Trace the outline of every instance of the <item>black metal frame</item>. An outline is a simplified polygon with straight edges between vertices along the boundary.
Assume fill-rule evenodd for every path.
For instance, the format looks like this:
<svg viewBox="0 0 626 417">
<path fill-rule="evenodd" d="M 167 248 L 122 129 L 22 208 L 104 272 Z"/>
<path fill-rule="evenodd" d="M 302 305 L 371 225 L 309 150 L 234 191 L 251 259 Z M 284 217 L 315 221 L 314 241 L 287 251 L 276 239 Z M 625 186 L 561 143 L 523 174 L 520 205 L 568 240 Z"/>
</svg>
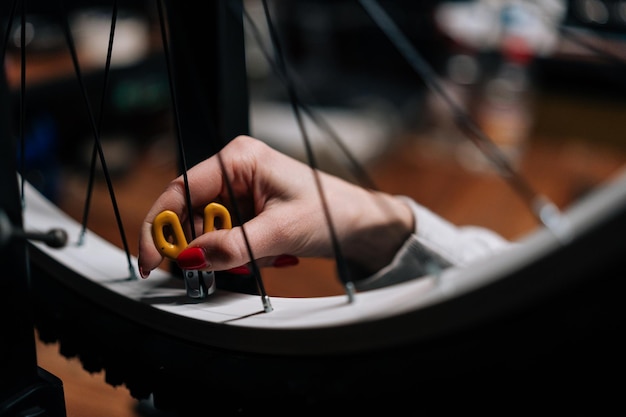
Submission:
<svg viewBox="0 0 626 417">
<path fill-rule="evenodd" d="M 243 36 L 243 19 L 232 7 L 235 2 L 215 2 L 208 5 L 208 12 L 199 13 L 191 3 L 172 1 L 167 3 L 168 19 L 170 27 L 173 68 L 181 116 L 180 123 L 183 137 L 191 139 L 184 142 L 188 163 L 192 165 L 214 153 L 236 135 L 248 133 L 248 108 L 241 103 L 248 103 Z M 0 279 L 0 322 L 4 339 L 0 346 L 0 415 L 43 415 L 51 417 L 64 417 L 66 413 L 62 381 L 37 365 L 30 277 L 27 241 L 15 240 L 0 248 L 0 265 L 3 275 Z M 17 165 L 12 158 L 4 158 L 12 162 L 0 164 L 0 208 L 7 213 L 13 227 L 22 228 L 22 223 L 19 184 L 16 180 Z M 3 110 L 0 114 L 0 155 L 17 155 L 15 131 L 11 116 L 12 112 Z M 0 101 L 2 110 L 14 108 L 2 64 L 0 68 Z M 9 16 L 8 10 L 2 10 L 1 16 Z M 2 52 L 6 45 L 0 45 Z"/>
<path fill-rule="evenodd" d="M 0 249 L 0 267 L 3 273 L 0 279 L 0 324 L 3 335 L 3 341 L 0 346 L 0 415 L 39 415 L 38 412 L 45 412 L 45 416 L 56 417 L 65 416 L 64 394 L 61 381 L 53 375 L 37 366 L 33 314 L 31 307 L 31 291 L 28 272 L 28 255 L 26 242 L 22 240 L 11 240 Z M 16 178 L 16 166 L 6 161 L 0 167 L 0 209 L 4 211 L 15 228 L 22 228 L 22 221 L 18 185 Z M 16 149 L 9 123 L 10 112 L 3 110 L 0 114 L 0 153 L 4 155 L 16 155 Z M 0 97 L 3 109 L 11 109 L 3 64 L 0 68 Z"/>
</svg>

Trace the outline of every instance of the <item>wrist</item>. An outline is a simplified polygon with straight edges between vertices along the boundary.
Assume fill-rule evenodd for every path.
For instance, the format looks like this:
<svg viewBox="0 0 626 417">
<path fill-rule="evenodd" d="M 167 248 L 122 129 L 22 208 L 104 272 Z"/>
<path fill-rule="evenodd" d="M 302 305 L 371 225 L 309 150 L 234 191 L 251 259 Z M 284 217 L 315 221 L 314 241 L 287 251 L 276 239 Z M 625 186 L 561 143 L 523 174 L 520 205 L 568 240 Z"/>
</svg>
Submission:
<svg viewBox="0 0 626 417">
<path fill-rule="evenodd" d="M 362 276 L 367 276 L 376 272 L 390 263 L 398 251 L 416 229 L 416 221 L 410 207 L 403 199 L 388 194 L 376 192 L 369 192 L 371 204 L 366 207 L 362 206 L 355 224 L 343 245 L 344 255 L 352 267 Z"/>
</svg>

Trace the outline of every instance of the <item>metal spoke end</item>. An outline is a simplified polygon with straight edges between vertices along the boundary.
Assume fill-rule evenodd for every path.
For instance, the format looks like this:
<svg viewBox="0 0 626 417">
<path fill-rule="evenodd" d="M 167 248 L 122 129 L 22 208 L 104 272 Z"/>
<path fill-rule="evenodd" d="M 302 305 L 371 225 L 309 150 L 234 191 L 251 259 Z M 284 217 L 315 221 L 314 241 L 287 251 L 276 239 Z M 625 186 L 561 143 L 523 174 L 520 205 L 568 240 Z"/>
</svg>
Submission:
<svg viewBox="0 0 626 417">
<path fill-rule="evenodd" d="M 262 295 L 262 300 L 265 312 L 268 313 L 273 311 L 273 308 L 270 301 L 269 296 L 265 295 L 263 297 Z"/>
<path fill-rule="evenodd" d="M 344 287 L 346 293 L 348 297 L 348 301 L 349 303 L 353 303 L 355 299 L 355 294 L 356 290 L 355 286 L 353 282 L 347 282 Z"/>
<path fill-rule="evenodd" d="M 538 196 L 533 203 L 533 208 L 537 216 L 545 227 L 550 231 L 558 238 L 560 242 L 564 244 L 568 242 L 572 239 L 572 231 L 567 220 L 562 215 L 558 207 L 550 200 L 543 196 Z"/>
</svg>

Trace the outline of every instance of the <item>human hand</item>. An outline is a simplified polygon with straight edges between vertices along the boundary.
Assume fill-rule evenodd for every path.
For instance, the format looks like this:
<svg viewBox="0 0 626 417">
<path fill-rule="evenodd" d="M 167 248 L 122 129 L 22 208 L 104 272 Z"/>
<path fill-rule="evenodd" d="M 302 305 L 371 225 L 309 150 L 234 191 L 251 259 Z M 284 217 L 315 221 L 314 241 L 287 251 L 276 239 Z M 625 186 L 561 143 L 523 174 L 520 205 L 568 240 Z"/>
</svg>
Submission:
<svg viewBox="0 0 626 417">
<path fill-rule="evenodd" d="M 275 150 L 259 140 L 245 136 L 238 136 L 216 154 L 188 170 L 187 175 L 194 215 L 194 223 L 198 235 L 179 256 L 178 262 L 182 269 L 227 270 L 244 266 L 251 261 L 241 224 L 233 224 L 233 228 L 202 234 L 202 209 L 211 201 L 219 201 L 234 212 L 236 207 L 245 223 L 243 227 L 255 260 L 260 267 L 281 263 L 284 253 L 296 257 L 334 257 L 330 229 L 325 215 L 313 170 L 305 164 Z M 388 194 L 368 190 L 326 173 L 318 172 L 321 188 L 327 201 L 331 219 L 342 253 L 346 260 L 363 271 L 374 272 L 387 264 L 414 229 L 414 220 L 410 209 L 400 200 Z M 149 209 L 140 230 L 138 261 L 140 274 L 144 278 L 164 260 L 155 245 L 152 236 L 152 223 L 157 214 L 165 210 L 173 210 L 184 224 L 188 223 L 183 176 L 172 181 Z M 229 183 L 235 201 L 231 201 L 228 188 Z"/>
</svg>

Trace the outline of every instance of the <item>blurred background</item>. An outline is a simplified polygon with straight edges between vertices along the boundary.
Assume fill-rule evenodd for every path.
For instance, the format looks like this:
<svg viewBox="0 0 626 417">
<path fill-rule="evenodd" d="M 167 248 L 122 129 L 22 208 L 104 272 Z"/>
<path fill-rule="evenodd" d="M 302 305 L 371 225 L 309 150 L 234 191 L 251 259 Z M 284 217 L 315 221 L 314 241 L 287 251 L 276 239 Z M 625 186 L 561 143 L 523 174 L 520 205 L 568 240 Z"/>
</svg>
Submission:
<svg viewBox="0 0 626 417">
<path fill-rule="evenodd" d="M 608 114 L 607 102 L 619 104 L 624 86 L 618 70 L 624 57 L 625 2 L 610 0 L 492 0 L 415 2 L 394 0 L 382 4 L 419 53 L 430 64 L 447 92 L 515 162 L 529 140 L 537 136 L 580 136 L 620 144 L 611 123 L 593 124 L 573 115 L 580 100 L 596 100 L 584 110 Z M 365 164 L 383 157 L 396 140 L 406 134 L 428 137 L 437 149 L 452 152 L 470 168 L 482 169 L 484 162 L 454 125 L 449 107 L 432 92 L 357 1 L 279 1 L 270 2 L 274 22 L 293 79 L 304 101 L 318 110 L 336 130 L 356 158 Z M 102 134 L 111 171 L 123 176 L 133 165 L 138 152 L 159 137 L 171 135 L 170 101 L 155 4 L 146 0 L 123 1 L 118 18 L 112 61 L 113 69 L 105 103 L 107 115 Z M 55 162 L 79 169 L 89 166 L 93 140 L 88 118 L 85 113 L 61 26 L 46 2 L 34 1 L 26 19 L 28 135 L 37 139 L 28 156 L 33 165 L 31 180 L 52 181 L 53 176 L 38 171 L 55 168 Z M 285 84 L 276 76 L 264 54 L 274 54 L 260 1 L 248 0 L 243 3 L 257 27 L 246 31 L 246 55 L 251 97 L 251 133 L 286 152 L 303 158 L 302 138 L 290 108 Z M 97 107 L 110 26 L 111 5 L 107 1 L 85 2 L 74 0 L 66 4 L 85 82 Z M 10 35 L 6 59 L 7 75 L 18 107 L 20 75 L 20 26 L 18 17 Z M 324 169 L 341 171 L 342 161 L 331 162 L 336 150 L 312 122 L 312 139 L 320 150 L 327 148 Z M 559 106 L 552 101 L 556 96 L 568 98 Z"/>
<path fill-rule="evenodd" d="M 626 0 L 528 0 L 414 1 L 387 0 L 380 3 L 427 63 L 453 104 L 464 110 L 493 141 L 530 185 L 564 209 L 622 169 L 626 157 L 624 59 L 626 55 Z M 538 226 L 529 209 L 457 125 L 449 104 L 432 91 L 357 1 L 341 0 L 277 0 L 268 2 L 292 78 L 303 100 L 327 123 L 382 190 L 410 196 L 457 224 L 474 224 L 490 227 L 510 239 L 520 238 Z M 154 1 L 135 0 L 120 2 L 109 84 L 105 94 L 106 122 L 100 135 L 133 252 L 140 223 L 150 203 L 179 171 L 168 82 Z M 26 178 L 75 217 L 80 219 L 93 147 L 93 136 L 62 29 L 50 12 L 50 1 L 29 1 L 25 27 L 26 63 Z M 293 114 L 285 86 L 263 55 L 273 51 L 261 1 L 244 0 L 245 7 L 255 25 L 245 21 L 245 49 L 250 97 L 250 133 L 282 151 L 305 161 L 303 139 Z M 100 376 L 84 372 L 75 358 L 70 361 L 60 357 L 57 345 L 38 345 L 41 365 L 64 380 L 69 416 L 146 415 L 122 387 L 110 387 Z M 95 109 L 99 110 L 111 16 L 111 1 L 65 2 L 83 76 Z M 320 296 L 341 292 L 331 261 L 304 259 L 298 267 L 266 272 L 264 278 L 270 296 Z M 322 169 L 355 181 L 346 157 L 325 130 L 308 117 L 305 121 Z M 5 65 L 15 115 L 19 114 L 21 75 L 21 27 L 18 14 L 8 37 Z M 113 216 L 104 180 L 98 177 L 89 227 L 118 244 L 118 232 L 109 226 Z M 1 12 L 3 28 L 8 26 L 8 4 Z"/>
<path fill-rule="evenodd" d="M 539 2 L 524 0 L 495 0 L 415 2 L 394 0 L 382 3 L 390 16 L 431 67 L 449 96 L 476 121 L 482 130 L 517 164 L 528 142 L 538 137 L 590 139 L 619 146 L 623 142 L 615 130 L 624 88 L 619 69 L 624 58 L 625 6 L 620 0 L 551 0 Z M 269 2 L 293 80 L 303 101 L 314 108 L 332 126 L 355 158 L 365 166 L 385 157 L 407 134 L 422 140 L 423 152 L 435 152 L 456 159 L 468 169 L 489 170 L 489 164 L 456 127 L 450 107 L 432 92 L 357 1 L 279 1 Z M 124 177 L 136 163 L 137 156 L 156 143 L 165 146 L 172 135 L 171 107 L 155 4 L 146 0 L 123 1 L 117 23 L 109 86 L 105 93 L 106 118 L 101 135 L 111 173 Z M 26 19 L 28 131 L 29 141 L 29 178 L 53 197 L 59 192 L 56 180 L 61 166 L 81 171 L 90 167 L 93 136 L 61 28 L 48 3 L 34 1 Z M 252 31 L 246 21 L 246 56 L 251 98 L 250 133 L 285 152 L 304 160 L 303 139 L 291 110 L 285 85 L 277 76 L 264 55 L 273 53 L 261 1 L 248 0 L 243 3 L 256 24 Z M 104 1 L 85 3 L 75 0 L 66 5 L 82 71 L 94 108 L 98 108 L 110 26 L 111 5 Z M 321 156 L 321 168 L 346 176 L 346 162 L 319 126 L 307 119 L 310 137 Z M 18 17 L 10 35 L 5 59 L 9 83 L 15 94 L 15 112 L 19 106 L 20 62 L 20 26 Z M 591 124 L 586 116 L 595 113 L 607 120 Z"/>
</svg>

